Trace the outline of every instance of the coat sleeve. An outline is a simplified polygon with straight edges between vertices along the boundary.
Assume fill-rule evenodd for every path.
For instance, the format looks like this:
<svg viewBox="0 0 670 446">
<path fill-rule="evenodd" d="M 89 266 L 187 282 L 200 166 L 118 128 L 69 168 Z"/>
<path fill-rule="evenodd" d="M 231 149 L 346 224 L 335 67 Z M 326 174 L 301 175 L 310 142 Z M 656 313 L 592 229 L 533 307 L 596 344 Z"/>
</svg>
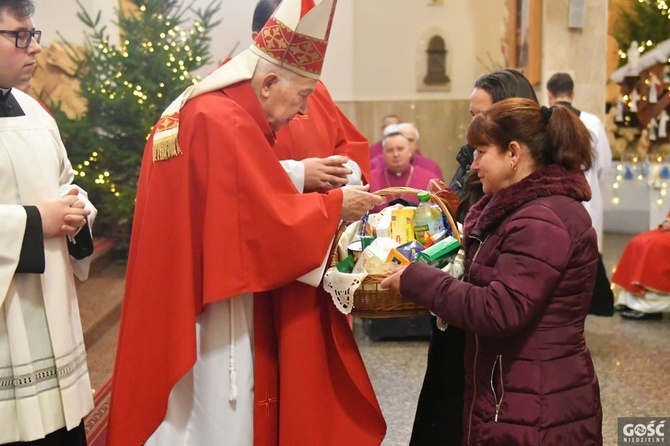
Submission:
<svg viewBox="0 0 670 446">
<path fill-rule="evenodd" d="M 480 286 L 460 281 L 439 270 L 424 264 L 411 264 L 401 276 L 401 292 L 403 296 L 426 307 L 446 321 L 476 334 L 486 336 L 506 336 L 524 328 L 539 312 L 560 281 L 570 258 L 573 244 L 566 230 L 554 215 L 545 215 L 540 218 L 520 215 L 508 223 L 500 241 L 500 251 L 491 264 L 477 265 L 471 269 L 470 282 L 488 284 Z"/>
</svg>

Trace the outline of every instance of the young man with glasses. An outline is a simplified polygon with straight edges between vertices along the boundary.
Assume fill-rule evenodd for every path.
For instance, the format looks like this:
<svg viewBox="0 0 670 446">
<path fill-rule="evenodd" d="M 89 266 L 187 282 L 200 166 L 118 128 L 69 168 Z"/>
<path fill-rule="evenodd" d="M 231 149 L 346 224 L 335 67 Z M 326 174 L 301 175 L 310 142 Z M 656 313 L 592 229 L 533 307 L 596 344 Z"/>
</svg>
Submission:
<svg viewBox="0 0 670 446">
<path fill-rule="evenodd" d="M 35 29 L 32 19 L 34 5 L 31 0 L 0 0 L 0 145 L 0 311 L 0 445 L 69 446 L 87 445 L 82 418 L 93 408 L 92 396 L 73 274 L 83 279 L 87 276 L 92 244 L 89 223 L 96 213 L 85 192 L 72 184 L 74 176 L 55 122 L 39 103 L 15 87 L 30 81 L 40 47 L 41 32 Z"/>
</svg>

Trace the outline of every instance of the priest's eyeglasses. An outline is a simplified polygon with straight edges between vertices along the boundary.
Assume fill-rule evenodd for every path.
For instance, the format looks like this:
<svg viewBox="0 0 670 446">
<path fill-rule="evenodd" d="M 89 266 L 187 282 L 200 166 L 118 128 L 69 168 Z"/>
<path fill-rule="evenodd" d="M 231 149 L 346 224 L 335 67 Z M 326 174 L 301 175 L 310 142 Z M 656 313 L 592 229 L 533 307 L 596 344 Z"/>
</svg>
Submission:
<svg viewBox="0 0 670 446">
<path fill-rule="evenodd" d="M 20 49 L 24 49 L 29 47 L 33 36 L 39 45 L 41 39 L 42 31 L 40 30 L 20 30 L 16 31 L 4 30 L 0 30 L 0 34 L 7 34 L 15 37 L 15 47 Z"/>
</svg>

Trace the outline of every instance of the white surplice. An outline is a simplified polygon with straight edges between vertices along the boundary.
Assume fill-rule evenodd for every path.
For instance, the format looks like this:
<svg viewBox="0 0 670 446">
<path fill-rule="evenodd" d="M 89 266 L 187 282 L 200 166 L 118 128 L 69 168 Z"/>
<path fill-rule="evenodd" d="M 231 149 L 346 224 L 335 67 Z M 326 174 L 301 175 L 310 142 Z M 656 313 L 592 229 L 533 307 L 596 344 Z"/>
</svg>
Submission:
<svg viewBox="0 0 670 446">
<path fill-rule="evenodd" d="M 599 252 L 602 252 L 603 246 L 603 242 L 604 206 L 601 192 L 606 185 L 604 184 L 605 178 L 611 166 L 612 160 L 612 153 L 602 121 L 594 115 L 583 111 L 582 110 L 579 117 L 591 135 L 592 146 L 594 153 L 594 162 L 592 168 L 585 173 L 587 181 L 591 189 L 592 197 L 590 201 L 583 203 L 592 220 L 592 225 L 597 233 Z"/>
<path fill-rule="evenodd" d="M 75 428 L 93 407 L 93 403 L 73 273 L 84 279 L 87 274 L 90 260 L 73 261 L 69 256 L 65 236 L 45 239 L 45 272 L 41 274 L 15 274 L 20 255 L 27 217 L 23 206 L 62 196 L 72 187 L 73 173 L 55 121 L 37 102 L 22 92 L 12 90 L 26 116 L 0 118 L 0 251 L 0 444 L 16 441 L 33 441 L 63 427 Z M 96 211 L 86 199 L 87 206 L 92 210 L 91 221 Z M 80 191 L 80 197 L 86 200 L 85 192 Z"/>
<path fill-rule="evenodd" d="M 164 420 L 144 446 L 253 446 L 253 436 L 254 381 L 253 372 L 253 299 L 250 293 L 229 299 L 209 304 L 196 320 L 197 359 L 193 368 L 179 380 L 170 393 L 167 412 Z M 231 386 L 235 388 L 235 397 L 231 399 Z"/>
</svg>

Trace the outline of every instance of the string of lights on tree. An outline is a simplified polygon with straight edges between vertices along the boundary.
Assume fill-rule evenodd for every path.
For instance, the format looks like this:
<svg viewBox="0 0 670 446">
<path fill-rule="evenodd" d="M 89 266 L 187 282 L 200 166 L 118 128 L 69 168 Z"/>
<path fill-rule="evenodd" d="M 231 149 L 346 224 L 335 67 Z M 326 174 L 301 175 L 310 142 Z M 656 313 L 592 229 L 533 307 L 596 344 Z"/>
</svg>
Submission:
<svg viewBox="0 0 670 446">
<path fill-rule="evenodd" d="M 209 47 L 211 29 L 219 23 L 214 17 L 220 8 L 220 0 L 215 0 L 202 9 L 193 10 L 190 3 L 186 6 L 179 0 L 127 0 L 128 8 L 117 10 L 115 22 L 121 39 L 112 39 L 106 28 L 101 22 L 101 14 L 90 15 L 79 2 L 78 17 L 86 27 L 86 42 L 82 50 L 66 42 L 71 51 L 76 68 L 75 76 L 80 82 L 79 94 L 87 104 L 87 113 L 74 119 L 58 116 L 59 126 L 77 177 L 77 183 L 86 189 L 100 211 L 96 224 L 99 229 L 129 234 L 143 149 L 152 128 L 162 112 L 187 86 L 197 83 L 201 78 L 191 73 L 211 62 Z"/>
<path fill-rule="evenodd" d="M 668 0 L 638 0 L 627 4 L 624 8 L 619 7 L 618 20 L 614 27 L 613 34 L 619 45 L 620 66 L 626 63 L 627 55 L 625 51 L 632 41 L 637 41 L 639 45 L 640 55 L 649 49 L 654 48 L 655 44 L 668 38 L 670 27 L 670 16 Z"/>
<path fill-rule="evenodd" d="M 187 35 L 178 25 L 159 35 L 159 40 L 155 42 L 141 42 L 140 46 L 144 53 L 153 53 L 157 50 L 166 52 L 168 61 L 164 65 L 177 75 L 180 81 L 190 80 L 194 85 L 200 80 L 199 76 L 191 77 L 183 59 L 177 59 L 176 54 L 182 53 L 182 47 L 177 44 L 177 39 L 184 44 L 185 57 L 188 62 L 202 62 L 202 57 L 193 54 L 187 43 Z M 102 82 L 95 88 L 89 87 L 88 92 L 92 95 L 100 94 L 105 95 L 111 100 L 124 100 L 129 93 L 135 96 L 138 104 L 143 106 L 149 99 L 141 84 L 136 85 L 124 78 L 123 72 L 118 70 L 111 79 L 108 79 L 106 73 L 102 72 L 99 77 Z M 125 40 L 122 47 L 118 49 L 105 38 L 97 47 L 102 55 L 100 59 L 110 66 L 114 65 L 118 57 L 129 58 L 130 40 Z M 76 175 L 84 178 L 89 170 L 97 171 L 98 151 L 93 151 L 88 159 L 77 165 L 74 170 Z M 117 197 L 121 195 L 112 179 L 109 171 L 105 171 L 98 174 L 94 181 L 97 185 L 106 186 L 110 193 Z M 160 100 L 165 97 L 163 91 L 166 83 L 158 82 L 159 90 L 154 92 L 156 99 Z M 188 32 L 191 36 L 205 31 L 201 24 L 196 22 L 193 29 Z M 171 21 L 165 20 L 165 27 L 171 27 Z M 146 8 L 143 4 L 138 10 L 145 12 Z M 149 107 L 155 109 L 155 103 L 148 103 Z M 162 16 L 158 14 L 157 19 L 161 20 Z"/>
</svg>

